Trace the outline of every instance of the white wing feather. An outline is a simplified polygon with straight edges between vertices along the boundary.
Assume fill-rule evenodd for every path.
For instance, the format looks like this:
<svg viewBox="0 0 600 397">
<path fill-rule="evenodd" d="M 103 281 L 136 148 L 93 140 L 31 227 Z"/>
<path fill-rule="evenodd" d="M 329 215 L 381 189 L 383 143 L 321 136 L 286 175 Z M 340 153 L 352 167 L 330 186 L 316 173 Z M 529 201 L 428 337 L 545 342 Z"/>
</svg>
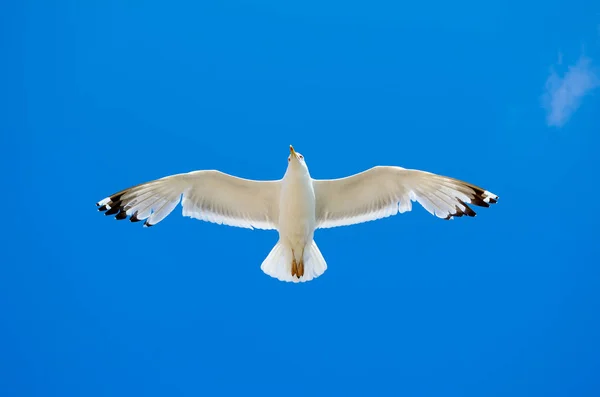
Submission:
<svg viewBox="0 0 600 397">
<path fill-rule="evenodd" d="M 344 178 L 329 180 L 313 180 L 316 199 L 316 212 L 317 228 L 327 228 L 350 225 L 375 220 L 412 210 L 412 201 L 417 201 L 430 213 L 444 219 L 463 216 L 475 216 L 475 212 L 466 204 L 488 207 L 497 201 L 498 197 L 490 192 L 471 184 L 459 180 L 422 171 L 389 166 L 377 166 L 363 172 Z"/>
<path fill-rule="evenodd" d="M 173 175 L 131 187 L 108 197 L 97 203 L 98 209 L 108 215 L 116 215 L 115 219 L 124 219 L 129 216 L 132 223 L 146 219 L 144 226 L 153 226 L 170 214 L 182 199 L 183 215 L 210 222 L 245 228 L 276 229 L 278 224 L 280 181 L 256 181 L 236 177 L 214 170 L 207 170 Z"/>
</svg>

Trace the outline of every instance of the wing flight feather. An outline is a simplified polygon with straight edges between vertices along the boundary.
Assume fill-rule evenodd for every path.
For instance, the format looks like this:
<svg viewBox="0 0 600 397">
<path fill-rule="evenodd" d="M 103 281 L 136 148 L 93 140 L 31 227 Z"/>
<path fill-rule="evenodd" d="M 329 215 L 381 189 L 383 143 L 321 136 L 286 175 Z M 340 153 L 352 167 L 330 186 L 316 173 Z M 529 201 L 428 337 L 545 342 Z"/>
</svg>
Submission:
<svg viewBox="0 0 600 397">
<path fill-rule="evenodd" d="M 488 207 L 497 202 L 498 196 L 475 185 L 456 179 L 423 171 L 406 169 L 401 167 L 377 166 L 365 171 L 345 178 L 313 181 L 316 198 L 316 215 L 318 228 L 328 228 L 355 224 L 387 217 L 412 210 L 412 202 L 416 201 L 432 214 L 443 219 L 466 216 L 476 216 L 475 212 L 468 204 L 484 207 Z"/>
<path fill-rule="evenodd" d="M 115 215 L 116 219 L 122 220 L 128 218 L 133 222 L 145 220 L 144 226 L 149 227 L 158 223 L 171 213 L 181 201 L 183 209 L 183 215 L 213 223 L 246 228 L 277 229 L 280 181 L 258 181 L 240 178 L 215 170 L 207 170 L 173 175 L 131 187 L 109 196 L 97 203 L 98 211 L 105 211 L 105 215 Z"/>
</svg>

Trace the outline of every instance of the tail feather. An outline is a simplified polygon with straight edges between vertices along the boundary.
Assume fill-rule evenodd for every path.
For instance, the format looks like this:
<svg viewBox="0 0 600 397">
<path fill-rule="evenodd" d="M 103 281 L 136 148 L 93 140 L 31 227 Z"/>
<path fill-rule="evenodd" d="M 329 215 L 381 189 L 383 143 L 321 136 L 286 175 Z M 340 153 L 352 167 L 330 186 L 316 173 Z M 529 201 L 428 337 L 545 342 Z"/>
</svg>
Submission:
<svg viewBox="0 0 600 397">
<path fill-rule="evenodd" d="M 279 240 L 261 265 L 261 270 L 270 276 L 282 281 L 298 283 L 299 282 L 306 282 L 318 277 L 325 272 L 327 268 L 327 264 L 315 242 L 313 241 L 308 245 L 304 253 L 304 274 L 299 278 L 292 274 L 292 266 L 293 256 L 290 248 L 286 247 Z"/>
<path fill-rule="evenodd" d="M 313 279 L 318 277 L 324 273 L 327 268 L 327 264 L 319 249 L 314 239 L 309 246 L 307 251 L 305 251 L 304 264 L 304 274 L 300 281 L 309 281 Z"/>
</svg>

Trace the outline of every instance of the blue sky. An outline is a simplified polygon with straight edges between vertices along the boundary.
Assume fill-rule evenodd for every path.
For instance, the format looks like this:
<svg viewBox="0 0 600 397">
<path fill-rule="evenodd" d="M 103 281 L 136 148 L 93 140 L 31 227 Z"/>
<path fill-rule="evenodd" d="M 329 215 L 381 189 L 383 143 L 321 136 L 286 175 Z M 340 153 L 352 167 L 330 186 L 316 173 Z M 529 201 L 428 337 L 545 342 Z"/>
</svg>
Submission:
<svg viewBox="0 0 600 397">
<path fill-rule="evenodd" d="M 5 2 L 0 8 L 1 82 L 0 119 L 4 213 L 0 274 L 0 396 L 86 396 L 311 395 L 506 396 L 596 396 L 600 394 L 599 245 L 596 208 L 600 118 L 600 5 L 590 1 L 504 2 L 490 5 L 474 1 L 459 2 L 290 2 L 256 1 Z M 199 169 L 217 169 L 247 178 L 279 179 L 286 169 L 289 143 L 304 154 L 314 178 L 341 177 L 380 164 L 428 170 L 478 184 L 501 196 L 498 205 L 478 211 L 478 217 L 445 222 L 416 207 L 411 213 L 351 227 L 316 231 L 315 238 L 329 266 L 324 276 L 303 285 L 284 284 L 263 274 L 259 266 L 277 240 L 276 232 L 229 228 L 182 217 L 180 208 L 151 230 L 98 214 L 94 202 L 125 187 L 167 175 Z"/>
</svg>

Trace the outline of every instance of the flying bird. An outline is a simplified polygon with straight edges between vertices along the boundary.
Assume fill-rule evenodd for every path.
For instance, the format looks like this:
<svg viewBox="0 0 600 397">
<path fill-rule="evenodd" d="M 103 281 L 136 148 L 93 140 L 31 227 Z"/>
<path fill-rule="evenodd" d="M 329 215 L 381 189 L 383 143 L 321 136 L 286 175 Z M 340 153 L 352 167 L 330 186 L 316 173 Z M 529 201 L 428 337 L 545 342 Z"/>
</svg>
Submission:
<svg viewBox="0 0 600 397">
<path fill-rule="evenodd" d="M 484 189 L 463 181 L 423 171 L 393 166 L 377 166 L 345 178 L 321 180 L 311 178 L 304 156 L 290 146 L 287 170 L 281 180 L 258 181 L 240 178 L 215 170 L 203 170 L 173 175 L 131 187 L 114 194 L 96 203 L 98 210 L 119 220 L 129 218 L 131 222 L 144 221 L 145 228 L 156 225 L 172 212 L 181 201 L 183 209 L 183 215 L 205 221 L 237 227 L 277 230 L 280 238 L 261 265 L 263 272 L 282 281 L 295 282 L 309 281 L 323 274 L 328 266 L 313 238 L 316 229 L 351 225 L 383 218 L 410 211 L 415 200 L 432 214 L 446 220 L 464 216 L 474 217 L 476 213 L 467 204 L 484 207 L 497 202 L 498 196 Z"/>
</svg>

